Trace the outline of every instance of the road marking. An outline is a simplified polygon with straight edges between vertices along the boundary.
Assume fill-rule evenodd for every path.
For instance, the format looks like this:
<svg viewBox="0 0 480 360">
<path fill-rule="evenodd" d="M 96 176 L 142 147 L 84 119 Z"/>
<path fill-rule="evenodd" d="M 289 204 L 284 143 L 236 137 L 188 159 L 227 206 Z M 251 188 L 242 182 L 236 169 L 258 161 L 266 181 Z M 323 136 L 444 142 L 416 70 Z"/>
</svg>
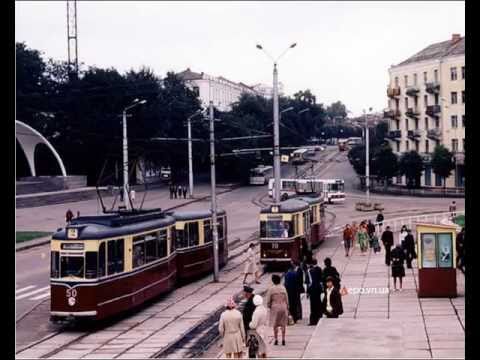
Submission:
<svg viewBox="0 0 480 360">
<path fill-rule="evenodd" d="M 45 293 L 30 299 L 31 300 L 33 301 L 38 300 L 45 298 L 50 297 L 50 291 L 49 291 Z"/>
<path fill-rule="evenodd" d="M 45 286 L 47 287 L 42 288 L 32 291 L 29 292 L 16 297 L 16 300 L 18 300 L 29 297 L 30 296 L 44 291 L 50 288 L 50 286 Z"/>
<path fill-rule="evenodd" d="M 23 288 L 19 289 L 16 290 L 16 294 L 18 294 L 25 291 L 36 287 L 34 285 L 30 285 Z"/>
</svg>

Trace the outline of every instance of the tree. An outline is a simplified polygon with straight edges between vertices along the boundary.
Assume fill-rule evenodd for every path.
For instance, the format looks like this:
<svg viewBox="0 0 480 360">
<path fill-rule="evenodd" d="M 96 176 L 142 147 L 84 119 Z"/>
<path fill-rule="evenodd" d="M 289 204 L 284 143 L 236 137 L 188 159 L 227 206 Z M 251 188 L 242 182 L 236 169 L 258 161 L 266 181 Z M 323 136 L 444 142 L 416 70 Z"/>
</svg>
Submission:
<svg viewBox="0 0 480 360">
<path fill-rule="evenodd" d="M 455 167 L 453 157 L 453 153 L 448 150 L 447 148 L 442 145 L 437 145 L 434 150 L 432 155 L 431 164 L 434 173 L 442 177 L 444 181 L 444 191 L 446 187 L 446 179 L 450 176 L 452 171 Z"/>
<path fill-rule="evenodd" d="M 373 173 L 380 179 L 384 180 L 384 185 L 386 188 L 388 184 L 388 180 L 397 175 L 399 169 L 398 160 L 397 156 L 393 152 L 390 146 L 388 144 L 376 148 L 373 153 L 372 162 Z"/>
<path fill-rule="evenodd" d="M 416 151 L 412 150 L 412 151 L 404 153 L 402 155 L 399 162 L 399 175 L 405 175 L 407 179 L 407 188 L 420 188 L 420 180 L 422 172 L 424 169 L 423 159 L 421 157 Z"/>
<path fill-rule="evenodd" d="M 366 163 L 365 154 L 366 152 L 365 145 L 357 145 L 350 149 L 348 153 L 348 157 L 351 164 L 357 174 L 360 175 L 364 176 L 365 174 L 365 167 Z"/>
<path fill-rule="evenodd" d="M 345 105 L 340 101 L 336 101 L 331 104 L 331 105 L 327 107 L 326 112 L 328 116 L 332 119 L 336 119 L 339 118 L 343 120 L 347 115 L 347 109 Z"/>
</svg>

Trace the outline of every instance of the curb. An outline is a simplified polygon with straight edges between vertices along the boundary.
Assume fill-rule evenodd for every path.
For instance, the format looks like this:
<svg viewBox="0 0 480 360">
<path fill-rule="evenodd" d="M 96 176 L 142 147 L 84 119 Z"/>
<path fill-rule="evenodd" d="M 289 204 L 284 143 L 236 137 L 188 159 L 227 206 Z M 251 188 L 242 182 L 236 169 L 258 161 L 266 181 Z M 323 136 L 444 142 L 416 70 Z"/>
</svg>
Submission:
<svg viewBox="0 0 480 360">
<path fill-rule="evenodd" d="M 48 237 L 39 238 L 24 242 L 27 244 L 18 244 L 22 246 L 16 246 L 16 248 L 15 252 L 26 250 L 37 246 L 41 246 L 50 243 L 50 236 Z"/>
</svg>

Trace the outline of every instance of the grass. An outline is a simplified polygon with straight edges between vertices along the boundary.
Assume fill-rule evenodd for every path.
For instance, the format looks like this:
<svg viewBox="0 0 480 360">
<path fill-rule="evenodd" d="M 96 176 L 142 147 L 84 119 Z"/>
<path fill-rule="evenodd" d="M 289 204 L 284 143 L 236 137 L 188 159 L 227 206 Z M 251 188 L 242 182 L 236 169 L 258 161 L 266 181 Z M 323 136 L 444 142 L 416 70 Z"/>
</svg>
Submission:
<svg viewBox="0 0 480 360">
<path fill-rule="evenodd" d="M 17 231 L 16 234 L 16 243 L 19 243 L 43 237 L 48 236 L 52 233 L 48 232 L 28 231 Z"/>
<path fill-rule="evenodd" d="M 455 223 L 460 226 L 463 227 L 465 226 L 465 216 L 463 215 L 457 215 L 459 216 L 455 217 L 454 222 Z"/>
</svg>

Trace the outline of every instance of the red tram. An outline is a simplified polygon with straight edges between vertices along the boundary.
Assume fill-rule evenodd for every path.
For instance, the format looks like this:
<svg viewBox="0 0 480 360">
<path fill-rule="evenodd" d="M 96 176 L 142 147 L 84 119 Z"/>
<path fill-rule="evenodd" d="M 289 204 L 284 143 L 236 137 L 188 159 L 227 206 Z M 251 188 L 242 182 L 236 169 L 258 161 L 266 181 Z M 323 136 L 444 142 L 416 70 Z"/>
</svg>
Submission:
<svg viewBox="0 0 480 360">
<path fill-rule="evenodd" d="M 133 212 L 119 212 L 97 216 L 87 216 L 74 219 L 67 227 L 53 234 L 51 242 L 51 319 L 68 318 L 91 318 L 97 320 L 105 318 L 137 306 L 154 297 L 171 290 L 180 282 L 186 282 L 194 276 L 205 275 L 213 271 L 213 251 L 211 235 L 211 215 L 210 211 L 198 212 L 177 212 L 167 213 L 160 210 L 141 210 Z M 227 261 L 227 219 L 225 211 L 218 211 L 219 233 L 219 262 L 222 267 Z"/>
<path fill-rule="evenodd" d="M 314 248 L 320 245 L 325 239 L 326 234 L 325 219 L 325 204 L 323 199 L 319 197 L 300 197 L 295 199 L 306 202 L 309 206 L 310 224 L 310 232 L 309 245 Z"/>
</svg>

